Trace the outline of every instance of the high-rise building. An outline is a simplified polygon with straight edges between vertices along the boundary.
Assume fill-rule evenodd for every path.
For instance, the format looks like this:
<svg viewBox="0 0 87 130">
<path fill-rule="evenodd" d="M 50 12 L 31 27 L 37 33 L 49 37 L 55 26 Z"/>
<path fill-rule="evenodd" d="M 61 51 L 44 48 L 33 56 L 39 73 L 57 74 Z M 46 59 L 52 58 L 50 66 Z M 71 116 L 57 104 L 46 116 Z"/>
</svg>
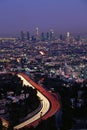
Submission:
<svg viewBox="0 0 87 130">
<path fill-rule="evenodd" d="M 39 32 L 39 28 L 37 26 L 35 32 L 36 30 L 35 38 L 36 36 L 36 41 L 40 40 Z"/>
<path fill-rule="evenodd" d="M 25 32 L 23 31 L 21 31 L 21 40 L 24 41 L 25 39 Z"/>
<path fill-rule="evenodd" d="M 36 42 L 36 37 L 33 35 L 31 38 L 32 41 L 35 42 Z"/>
<path fill-rule="evenodd" d="M 45 35 L 42 31 L 41 36 L 41 40 L 44 41 L 46 40 Z"/>
<path fill-rule="evenodd" d="M 27 34 L 27 40 L 30 40 L 30 34 L 27 30 L 26 36 Z"/>
<path fill-rule="evenodd" d="M 67 32 L 66 37 L 67 43 L 71 42 L 70 41 L 70 32 Z"/>
<path fill-rule="evenodd" d="M 21 31 L 21 39 L 22 41 L 29 40 L 30 40 L 30 35 L 29 31 Z"/>
<path fill-rule="evenodd" d="M 39 29 L 40 28 L 36 27 L 36 36 L 39 36 Z"/>
<path fill-rule="evenodd" d="M 67 32 L 67 38 L 70 38 L 70 32 Z"/>
<path fill-rule="evenodd" d="M 46 40 L 50 40 L 50 35 L 48 31 L 46 34 Z"/>
<path fill-rule="evenodd" d="M 50 40 L 54 40 L 55 38 L 53 29 L 50 29 Z"/>
</svg>

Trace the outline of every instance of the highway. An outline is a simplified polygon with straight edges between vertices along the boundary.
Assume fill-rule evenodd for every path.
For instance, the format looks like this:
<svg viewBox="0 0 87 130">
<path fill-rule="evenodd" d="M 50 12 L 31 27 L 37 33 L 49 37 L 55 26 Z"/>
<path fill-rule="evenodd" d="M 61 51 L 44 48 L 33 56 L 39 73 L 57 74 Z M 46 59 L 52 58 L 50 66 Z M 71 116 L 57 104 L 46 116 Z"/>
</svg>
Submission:
<svg viewBox="0 0 87 130">
<path fill-rule="evenodd" d="M 39 86 L 28 77 L 26 75 L 22 74 L 18 74 L 19 77 L 23 80 L 23 84 L 28 85 L 32 87 L 37 89 L 37 94 L 41 101 L 42 105 L 42 106 L 39 112 L 36 113 L 38 114 L 32 115 L 32 117 L 22 123 L 21 123 L 13 128 L 14 130 L 18 130 L 24 128 L 24 127 L 37 126 L 41 119 L 45 120 L 55 114 L 60 108 L 60 103 L 50 94 L 52 93 L 50 93 L 43 88 Z"/>
</svg>

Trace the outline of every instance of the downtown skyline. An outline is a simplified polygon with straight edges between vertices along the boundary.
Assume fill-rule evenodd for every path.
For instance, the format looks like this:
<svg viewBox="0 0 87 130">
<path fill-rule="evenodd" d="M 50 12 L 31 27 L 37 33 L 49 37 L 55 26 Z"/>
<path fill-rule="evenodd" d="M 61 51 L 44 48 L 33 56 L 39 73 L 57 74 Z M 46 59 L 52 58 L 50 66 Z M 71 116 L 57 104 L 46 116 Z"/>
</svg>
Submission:
<svg viewBox="0 0 87 130">
<path fill-rule="evenodd" d="M 38 1 L 32 0 L 1 0 L 0 3 L 0 36 L 3 36 L 8 35 L 6 36 L 12 35 L 14 36 L 20 34 L 20 32 L 21 30 L 28 31 L 32 33 L 35 33 L 35 28 L 38 27 L 40 32 L 46 32 L 50 30 L 51 29 L 53 29 L 56 34 L 65 33 L 69 31 L 70 32 L 74 34 L 75 33 L 80 33 L 82 34 L 87 33 L 87 11 L 87 1 L 85 0 L 53 0 L 36 0 Z"/>
</svg>

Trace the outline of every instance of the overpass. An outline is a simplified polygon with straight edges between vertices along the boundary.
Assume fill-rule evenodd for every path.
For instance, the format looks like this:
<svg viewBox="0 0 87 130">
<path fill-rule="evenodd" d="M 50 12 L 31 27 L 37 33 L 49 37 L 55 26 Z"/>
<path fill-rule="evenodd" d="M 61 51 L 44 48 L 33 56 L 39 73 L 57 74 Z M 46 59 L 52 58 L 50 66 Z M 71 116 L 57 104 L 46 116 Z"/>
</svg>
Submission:
<svg viewBox="0 0 87 130">
<path fill-rule="evenodd" d="M 23 79 L 23 84 L 28 85 L 32 87 L 37 89 L 37 95 L 40 99 L 42 104 L 42 108 L 37 113 L 32 115 L 32 117 L 28 119 L 22 123 L 21 123 L 13 128 L 14 130 L 18 130 L 27 127 L 25 128 L 30 128 L 32 126 L 34 127 L 38 125 L 41 120 L 45 120 L 54 115 L 60 108 L 60 104 L 57 98 L 54 97 L 56 96 L 51 95 L 53 94 L 49 92 L 45 90 L 45 89 L 38 85 L 34 82 L 27 76 L 24 74 L 21 73 L 17 75 L 21 78 L 22 81 Z"/>
</svg>

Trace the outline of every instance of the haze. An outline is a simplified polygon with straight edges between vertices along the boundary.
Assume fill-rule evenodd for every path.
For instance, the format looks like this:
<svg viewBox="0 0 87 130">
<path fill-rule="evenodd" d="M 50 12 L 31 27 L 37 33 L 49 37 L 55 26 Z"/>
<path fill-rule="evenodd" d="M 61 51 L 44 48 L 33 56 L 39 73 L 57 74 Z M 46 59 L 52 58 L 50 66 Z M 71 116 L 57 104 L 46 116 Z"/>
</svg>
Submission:
<svg viewBox="0 0 87 130">
<path fill-rule="evenodd" d="M 87 31 L 87 1 L 85 0 L 0 0 L 0 36 L 5 35 L 11 35 L 19 34 L 21 30 L 27 30 L 31 32 L 35 32 L 34 31 L 37 26 L 41 32 L 43 31 L 45 32 L 49 30 L 51 27 L 57 33 L 64 33 L 68 31 L 72 33 L 86 33 Z"/>
</svg>

